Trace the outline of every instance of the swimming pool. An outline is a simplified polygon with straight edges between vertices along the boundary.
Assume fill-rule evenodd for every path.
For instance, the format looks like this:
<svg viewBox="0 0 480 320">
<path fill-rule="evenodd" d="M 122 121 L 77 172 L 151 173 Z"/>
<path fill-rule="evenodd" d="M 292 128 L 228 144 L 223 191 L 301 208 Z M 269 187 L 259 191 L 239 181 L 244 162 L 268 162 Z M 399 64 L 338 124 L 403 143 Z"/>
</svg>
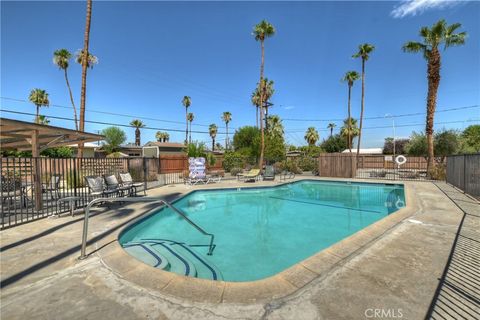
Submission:
<svg viewBox="0 0 480 320">
<path fill-rule="evenodd" d="M 194 191 L 175 201 L 174 206 L 183 211 L 189 218 L 208 232 L 215 235 L 215 249 L 213 255 L 207 255 L 209 238 L 199 232 L 169 208 L 163 208 L 127 228 L 120 234 L 119 241 L 126 251 L 138 259 L 154 267 L 189 276 L 215 280 L 237 281 L 251 281 L 265 278 L 274 275 L 366 227 L 405 206 L 404 185 L 304 180 L 291 183 L 270 187 L 223 189 Z"/>
</svg>

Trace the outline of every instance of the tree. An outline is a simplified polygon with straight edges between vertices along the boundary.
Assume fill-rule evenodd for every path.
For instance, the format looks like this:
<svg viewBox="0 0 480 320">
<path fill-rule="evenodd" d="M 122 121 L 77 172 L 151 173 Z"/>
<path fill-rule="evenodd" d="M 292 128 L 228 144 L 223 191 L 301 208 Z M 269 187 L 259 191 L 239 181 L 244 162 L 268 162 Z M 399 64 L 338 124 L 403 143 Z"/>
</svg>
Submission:
<svg viewBox="0 0 480 320">
<path fill-rule="evenodd" d="M 269 163 L 273 163 L 281 161 L 286 158 L 286 148 L 284 139 L 283 135 L 273 134 L 270 130 L 265 136 L 265 160 Z"/>
<path fill-rule="evenodd" d="M 194 119 L 194 114 L 192 113 L 188 113 L 187 116 L 187 120 L 190 124 L 189 135 L 189 144 L 192 143 L 191 136 L 191 129 L 192 123 Z"/>
<path fill-rule="evenodd" d="M 347 142 L 343 136 L 339 134 L 336 134 L 331 136 L 327 139 L 322 142 L 320 146 L 322 150 L 323 150 L 328 153 L 336 153 L 344 151 L 347 147 Z"/>
<path fill-rule="evenodd" d="M 186 147 L 186 152 L 188 157 L 195 157 L 193 158 L 200 157 L 206 157 L 206 148 L 205 143 L 196 141 L 189 143 Z"/>
<path fill-rule="evenodd" d="M 408 139 L 396 139 L 395 142 L 395 153 L 399 155 L 404 154 L 406 153 L 405 148 L 407 144 L 408 144 L 410 140 Z M 393 154 L 393 148 L 394 142 L 393 144 L 394 139 L 390 137 L 386 137 L 385 140 L 383 150 L 383 154 L 387 154 L 389 155 Z"/>
<path fill-rule="evenodd" d="M 168 142 L 170 137 L 168 133 L 167 132 L 157 131 L 155 136 L 158 142 Z"/>
<path fill-rule="evenodd" d="M 345 119 L 343 123 L 344 123 L 340 130 L 340 134 L 344 137 L 346 138 L 347 144 L 350 151 L 351 153 L 352 142 L 353 144 L 353 139 L 359 134 L 359 130 L 357 126 L 357 120 L 353 118 L 348 118 L 346 119 Z"/>
<path fill-rule="evenodd" d="M 267 78 L 264 78 L 263 89 L 264 87 L 264 95 L 263 102 L 264 100 L 265 118 L 265 126 L 268 130 L 268 125 L 267 121 L 268 117 L 268 110 L 273 105 L 269 103 L 269 101 L 273 95 L 275 91 L 274 88 L 274 81 Z"/>
<path fill-rule="evenodd" d="M 70 58 L 71 60 L 72 54 L 66 49 L 60 49 L 55 51 L 54 52 L 53 63 L 59 67 L 59 69 L 63 70 L 65 79 L 69 93 L 70 98 L 74 114 L 75 127 L 77 131 L 78 129 L 78 122 L 77 113 L 75 105 L 71 88 L 69 83 L 67 70 L 69 66 Z"/>
<path fill-rule="evenodd" d="M 86 87 L 87 71 L 88 67 L 94 65 L 89 63 L 89 56 L 90 58 L 89 49 L 89 40 L 91 20 L 92 4 L 92 0 L 87 0 L 86 15 L 86 22 L 84 36 L 84 45 L 81 51 L 82 78 L 81 84 L 80 111 L 79 131 L 85 131 L 85 115 L 86 93 Z M 83 157 L 83 143 L 79 143 L 78 147 L 79 146 L 77 155 L 78 159 Z M 78 54 L 77 56 L 77 63 L 78 61 Z"/>
<path fill-rule="evenodd" d="M 360 124 L 358 136 L 357 153 L 356 157 L 358 163 L 359 152 L 360 154 L 361 141 L 361 137 L 363 125 L 364 106 L 365 90 L 365 63 L 369 58 L 369 54 L 373 51 L 375 47 L 373 45 L 366 43 L 359 45 L 359 51 L 352 57 L 356 58 L 360 57 L 362 61 L 362 84 L 361 103 Z"/>
<path fill-rule="evenodd" d="M 309 127 L 306 132 L 304 138 L 310 146 L 317 144 L 315 143 L 320 139 L 318 131 L 313 127 Z"/>
<path fill-rule="evenodd" d="M 273 136 L 279 136 L 283 137 L 284 135 L 284 129 L 281 118 L 277 115 L 270 115 L 272 116 L 268 116 L 267 121 L 267 134 L 269 134 Z"/>
<path fill-rule="evenodd" d="M 258 161 L 259 154 L 260 148 L 260 131 L 257 127 L 251 126 L 245 126 L 236 130 L 236 131 L 233 137 L 233 146 L 235 151 L 243 155 L 250 163 L 254 163 Z"/>
<path fill-rule="evenodd" d="M 434 151 L 436 156 L 441 158 L 442 163 L 446 156 L 455 154 L 458 152 L 460 145 L 459 136 L 456 130 L 448 130 L 444 129 L 435 134 L 434 141 Z"/>
<path fill-rule="evenodd" d="M 333 130 L 336 126 L 336 125 L 335 123 L 329 123 L 327 127 L 329 130 L 330 128 L 330 136 L 331 138 L 333 134 Z"/>
<path fill-rule="evenodd" d="M 51 121 L 47 119 L 45 115 L 39 115 L 38 118 L 37 124 L 48 125 L 50 122 Z"/>
<path fill-rule="evenodd" d="M 260 88 L 260 113 L 261 147 L 259 161 L 259 167 L 262 171 L 263 164 L 264 150 L 265 146 L 264 139 L 263 111 L 263 107 L 265 99 L 265 95 L 264 80 L 264 45 L 265 39 L 274 35 L 275 34 L 275 30 L 274 26 L 267 21 L 263 20 L 254 27 L 253 33 L 256 41 L 260 41 L 261 45 L 261 53 L 260 76 L 260 82 L 259 80 Z"/>
<path fill-rule="evenodd" d="M 125 142 L 127 138 L 125 132 L 121 129 L 118 127 L 112 126 L 102 130 L 101 134 L 105 137 L 103 146 L 104 150 L 108 153 L 112 153 L 118 151 L 119 147 Z"/>
<path fill-rule="evenodd" d="M 434 168 L 434 117 L 437 100 L 437 94 L 440 81 L 441 55 L 440 56 L 439 46 L 444 44 L 444 50 L 452 46 L 464 45 L 467 32 L 454 33 L 456 30 L 461 27 L 461 23 L 455 23 L 451 25 L 447 25 L 446 21 L 442 19 L 433 24 L 431 28 L 423 27 L 420 30 L 420 35 L 422 38 L 422 42 L 417 42 L 411 41 L 404 44 L 402 48 L 404 52 L 418 53 L 422 53 L 427 62 L 427 77 L 428 81 L 427 104 L 426 126 L 425 130 L 427 137 L 428 158 L 427 169 L 429 176 Z"/>
<path fill-rule="evenodd" d="M 226 111 L 225 113 L 224 111 L 221 118 L 223 122 L 225 122 L 226 128 L 226 132 L 225 149 L 228 150 L 229 148 L 229 144 L 228 127 L 229 123 L 232 119 L 232 115 L 230 112 Z"/>
<path fill-rule="evenodd" d="M 135 119 L 131 121 L 130 124 L 132 127 L 135 127 L 135 144 L 136 146 L 140 146 L 141 144 L 141 135 L 140 128 L 146 127 L 145 126 L 145 125 L 142 121 L 138 119 Z"/>
<path fill-rule="evenodd" d="M 258 87 L 257 85 L 257 87 L 254 91 L 251 96 L 251 97 L 252 106 L 253 104 L 256 108 L 256 127 L 260 126 L 259 125 L 258 121 L 259 117 L 260 100 L 260 93 Z"/>
<path fill-rule="evenodd" d="M 463 132 L 460 137 L 461 149 L 460 151 L 463 153 L 475 153 L 480 152 L 480 125 L 469 125 Z"/>
<path fill-rule="evenodd" d="M 348 86 L 348 102 L 347 111 L 348 109 L 347 126 L 349 127 L 352 125 L 350 120 L 351 118 L 351 92 L 354 82 L 360 78 L 359 74 L 355 71 L 348 71 L 345 75 L 342 80 L 343 82 L 347 82 Z M 347 136 L 346 137 L 350 153 L 351 153 L 352 145 L 352 141 L 353 139 L 348 133 L 352 131 L 351 127 L 348 131 L 347 129 Z"/>
<path fill-rule="evenodd" d="M 212 139 L 212 151 L 215 151 L 215 140 L 218 130 L 218 128 L 216 124 L 210 124 L 209 129 L 209 134 Z"/>
<path fill-rule="evenodd" d="M 188 138 L 188 108 L 190 107 L 191 103 L 191 98 L 188 96 L 184 96 L 182 100 L 182 104 L 185 108 L 186 122 L 186 129 L 185 144 L 187 144 Z"/>
<path fill-rule="evenodd" d="M 35 123 L 39 123 L 39 115 L 40 107 L 48 107 L 50 102 L 49 101 L 49 95 L 46 91 L 41 89 L 36 88 L 31 90 L 29 97 L 29 99 L 32 103 L 36 105 L 36 112 Z"/>
</svg>

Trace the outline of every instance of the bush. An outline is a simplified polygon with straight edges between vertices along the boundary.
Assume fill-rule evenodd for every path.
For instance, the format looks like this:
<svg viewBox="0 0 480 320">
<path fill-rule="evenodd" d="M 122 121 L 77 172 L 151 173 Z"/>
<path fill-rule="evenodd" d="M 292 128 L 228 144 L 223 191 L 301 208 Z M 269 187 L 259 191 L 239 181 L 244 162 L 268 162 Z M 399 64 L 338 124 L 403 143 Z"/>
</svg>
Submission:
<svg viewBox="0 0 480 320">
<path fill-rule="evenodd" d="M 234 167 L 230 169 L 230 173 L 232 176 L 236 176 L 238 174 L 243 172 L 243 170 L 242 169 L 237 167 Z"/>
<path fill-rule="evenodd" d="M 223 167 L 226 172 L 231 172 L 229 171 L 233 168 L 243 168 L 246 162 L 246 160 L 245 156 L 238 152 L 233 152 L 229 151 L 231 152 L 225 152 L 224 157 L 223 163 Z"/>
<path fill-rule="evenodd" d="M 432 170 L 430 172 L 430 178 L 434 180 L 439 180 L 441 181 L 446 179 L 446 168 L 445 164 L 436 164 Z"/>
<path fill-rule="evenodd" d="M 312 171 L 316 169 L 317 164 L 314 158 L 306 156 L 302 157 L 298 160 L 298 166 L 301 170 L 306 171 Z"/>
<path fill-rule="evenodd" d="M 300 169 L 295 161 L 289 160 L 285 160 L 287 161 L 282 162 L 282 170 L 284 171 L 288 171 L 297 174 L 301 174 L 303 173 L 301 169 Z"/>
</svg>

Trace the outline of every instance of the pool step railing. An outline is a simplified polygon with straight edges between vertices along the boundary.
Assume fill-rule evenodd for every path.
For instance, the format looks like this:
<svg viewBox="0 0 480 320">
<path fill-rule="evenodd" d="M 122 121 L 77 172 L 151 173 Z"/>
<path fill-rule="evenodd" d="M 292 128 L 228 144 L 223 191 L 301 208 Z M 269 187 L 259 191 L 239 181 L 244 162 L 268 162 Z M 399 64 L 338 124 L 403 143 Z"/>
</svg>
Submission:
<svg viewBox="0 0 480 320">
<path fill-rule="evenodd" d="M 90 212 L 91 207 L 96 203 L 115 202 L 155 202 L 160 203 L 168 207 L 191 225 L 201 233 L 205 235 L 210 237 L 209 248 L 207 255 L 212 255 L 215 248 L 214 241 L 215 236 L 212 234 L 207 232 L 202 228 L 194 222 L 188 218 L 186 214 L 179 209 L 174 206 L 166 200 L 156 198 L 148 197 L 124 197 L 120 198 L 96 198 L 89 202 L 85 208 L 85 213 L 83 229 L 82 235 L 81 254 L 79 258 L 81 260 L 87 257 L 86 251 L 88 234 L 88 227 Z"/>
<path fill-rule="evenodd" d="M 223 280 L 222 275 L 218 268 L 205 257 L 186 244 L 170 240 L 148 239 L 141 239 L 143 240 L 133 241 L 123 244 L 124 249 L 131 255 L 145 263 L 153 267 L 164 270 L 187 276 L 213 280 Z"/>
</svg>

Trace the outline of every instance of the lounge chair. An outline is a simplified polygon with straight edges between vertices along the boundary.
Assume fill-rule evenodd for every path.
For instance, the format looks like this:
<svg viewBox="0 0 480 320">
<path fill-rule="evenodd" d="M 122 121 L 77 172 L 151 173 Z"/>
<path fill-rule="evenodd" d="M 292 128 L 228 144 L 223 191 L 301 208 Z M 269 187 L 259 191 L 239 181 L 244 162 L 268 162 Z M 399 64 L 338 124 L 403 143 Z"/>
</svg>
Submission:
<svg viewBox="0 0 480 320">
<path fill-rule="evenodd" d="M 275 180 L 275 170 L 273 166 L 269 165 L 268 164 L 265 168 L 265 171 L 263 175 L 263 180 Z"/>
<path fill-rule="evenodd" d="M 85 180 L 89 189 L 90 194 L 89 194 L 91 198 L 112 197 L 117 195 L 118 193 L 118 189 L 107 189 L 105 188 L 104 179 L 100 176 L 84 176 Z"/>
<path fill-rule="evenodd" d="M 9 205 L 13 205 L 18 197 L 20 199 L 21 205 L 26 206 L 25 188 L 22 184 L 21 180 L 13 177 L 7 177 L 2 175 L 0 179 L 1 198 L 1 202 L 2 206 L 8 202 Z"/>
<path fill-rule="evenodd" d="M 42 193 L 50 193 L 51 198 L 52 200 L 57 199 L 59 198 L 59 194 L 61 175 L 56 174 L 52 174 L 54 175 L 51 175 L 50 180 L 48 183 L 42 183 Z M 55 195 L 57 197 L 54 197 L 54 193 Z"/>
<path fill-rule="evenodd" d="M 291 179 L 295 178 L 295 173 L 292 172 L 287 170 L 285 170 L 281 173 L 280 178 L 280 180 L 284 180 Z"/>
<path fill-rule="evenodd" d="M 145 188 L 143 183 L 134 183 L 130 173 L 128 172 L 125 173 L 120 173 L 119 176 L 121 183 L 124 186 L 129 186 L 132 188 L 131 190 L 134 196 L 137 196 L 137 188 L 142 187 L 143 187 L 144 195 L 146 195 L 146 188 Z"/>
<path fill-rule="evenodd" d="M 132 187 L 127 185 L 121 185 L 114 174 L 109 174 L 111 175 L 105 175 L 104 178 L 107 190 L 117 190 L 117 191 L 120 195 L 121 196 L 130 195 L 132 192 Z"/>
<path fill-rule="evenodd" d="M 188 160 L 189 164 L 189 171 L 188 176 L 184 178 L 184 183 L 192 186 L 197 184 L 198 183 L 203 182 L 201 183 L 207 184 L 211 181 L 209 177 L 205 174 L 205 158 L 201 157 L 196 158 L 192 157 L 191 156 Z"/>
<path fill-rule="evenodd" d="M 198 173 L 196 174 L 189 174 L 189 176 L 184 179 L 184 183 L 191 186 L 195 185 L 199 183 L 208 184 L 212 180 L 203 173 Z"/>
<path fill-rule="evenodd" d="M 249 181 L 256 181 L 259 179 L 260 175 L 260 169 L 251 169 L 250 171 L 245 174 L 239 175 L 239 179 L 240 179 L 246 182 Z"/>
</svg>

